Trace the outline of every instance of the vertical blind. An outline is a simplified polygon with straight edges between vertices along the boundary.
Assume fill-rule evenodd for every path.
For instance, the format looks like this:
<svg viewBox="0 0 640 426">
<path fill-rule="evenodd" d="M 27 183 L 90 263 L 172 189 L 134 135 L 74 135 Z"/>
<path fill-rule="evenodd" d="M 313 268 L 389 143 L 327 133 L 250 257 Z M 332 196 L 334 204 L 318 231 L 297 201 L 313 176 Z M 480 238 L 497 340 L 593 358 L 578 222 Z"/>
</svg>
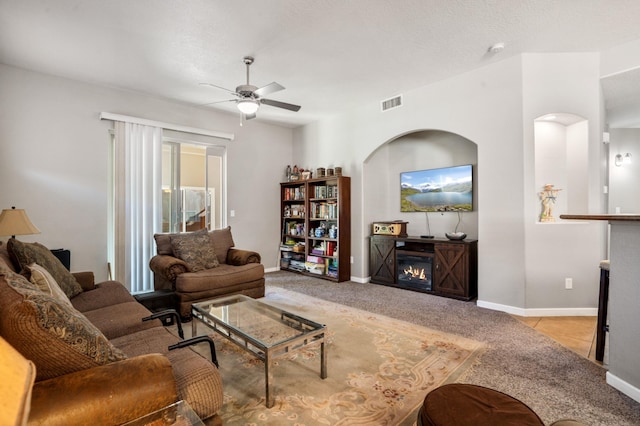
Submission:
<svg viewBox="0 0 640 426">
<path fill-rule="evenodd" d="M 116 121 L 115 126 L 115 188 L 114 192 L 115 222 L 115 278 L 126 285 L 132 294 L 153 291 L 153 277 L 148 263 L 154 253 L 153 234 L 161 231 L 161 182 L 162 128 L 126 122 Z"/>
</svg>

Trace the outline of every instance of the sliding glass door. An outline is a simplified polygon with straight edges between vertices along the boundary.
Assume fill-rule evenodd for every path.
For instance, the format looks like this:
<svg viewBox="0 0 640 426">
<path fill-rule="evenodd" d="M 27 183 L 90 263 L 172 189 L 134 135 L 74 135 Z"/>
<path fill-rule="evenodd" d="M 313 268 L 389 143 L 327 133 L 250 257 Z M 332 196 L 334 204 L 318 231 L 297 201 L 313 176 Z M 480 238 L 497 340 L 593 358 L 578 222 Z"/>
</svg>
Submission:
<svg viewBox="0 0 640 426">
<path fill-rule="evenodd" d="M 224 227 L 224 159 L 225 151 L 224 147 L 199 145 L 167 140 L 163 143 L 162 162 L 162 232 L 190 232 L 205 228 L 209 230 Z"/>
</svg>

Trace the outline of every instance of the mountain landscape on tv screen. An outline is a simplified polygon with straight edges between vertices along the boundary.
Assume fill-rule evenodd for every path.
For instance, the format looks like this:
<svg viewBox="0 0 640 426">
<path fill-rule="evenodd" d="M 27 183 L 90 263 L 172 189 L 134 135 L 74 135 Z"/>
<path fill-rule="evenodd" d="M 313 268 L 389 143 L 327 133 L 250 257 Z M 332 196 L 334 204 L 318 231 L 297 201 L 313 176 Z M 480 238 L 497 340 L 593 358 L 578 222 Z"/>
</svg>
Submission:
<svg viewBox="0 0 640 426">
<path fill-rule="evenodd" d="M 401 174 L 401 212 L 421 212 L 472 211 L 472 201 L 473 185 L 471 173 L 471 166 L 461 166 L 451 168 L 406 172 Z"/>
<path fill-rule="evenodd" d="M 472 192 L 472 181 L 467 181 L 465 182 L 460 182 L 448 183 L 443 185 L 439 185 L 430 183 L 421 184 L 415 187 L 409 184 L 403 183 L 402 186 L 403 193 L 405 193 L 405 189 L 407 194 L 415 193 L 436 192 L 459 192 L 457 193 Z"/>
</svg>

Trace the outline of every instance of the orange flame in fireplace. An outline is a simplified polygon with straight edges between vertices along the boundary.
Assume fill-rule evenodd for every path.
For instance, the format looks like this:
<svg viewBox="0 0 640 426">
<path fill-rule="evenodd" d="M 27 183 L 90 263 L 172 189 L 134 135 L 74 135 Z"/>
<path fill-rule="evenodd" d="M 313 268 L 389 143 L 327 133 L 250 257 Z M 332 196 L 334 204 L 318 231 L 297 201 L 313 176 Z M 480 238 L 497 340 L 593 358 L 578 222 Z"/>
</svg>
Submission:
<svg viewBox="0 0 640 426">
<path fill-rule="evenodd" d="M 417 278 L 421 280 L 425 280 L 426 279 L 426 275 L 424 271 L 424 268 L 415 268 L 415 269 L 410 265 L 408 269 L 404 268 L 404 273 L 411 276 L 413 278 Z"/>
</svg>

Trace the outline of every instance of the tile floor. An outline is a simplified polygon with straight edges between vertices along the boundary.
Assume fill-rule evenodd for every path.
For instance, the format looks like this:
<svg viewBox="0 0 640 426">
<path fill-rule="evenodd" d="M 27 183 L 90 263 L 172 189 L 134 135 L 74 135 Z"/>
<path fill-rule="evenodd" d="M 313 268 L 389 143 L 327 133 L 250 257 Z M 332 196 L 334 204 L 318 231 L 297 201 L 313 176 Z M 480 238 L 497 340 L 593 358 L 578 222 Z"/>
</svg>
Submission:
<svg viewBox="0 0 640 426">
<path fill-rule="evenodd" d="M 523 317 L 514 315 L 512 316 L 540 332 L 550 337 L 559 343 L 590 360 L 599 364 L 602 364 L 595 360 L 595 348 L 597 317 L 593 316 L 561 317 Z"/>
</svg>

